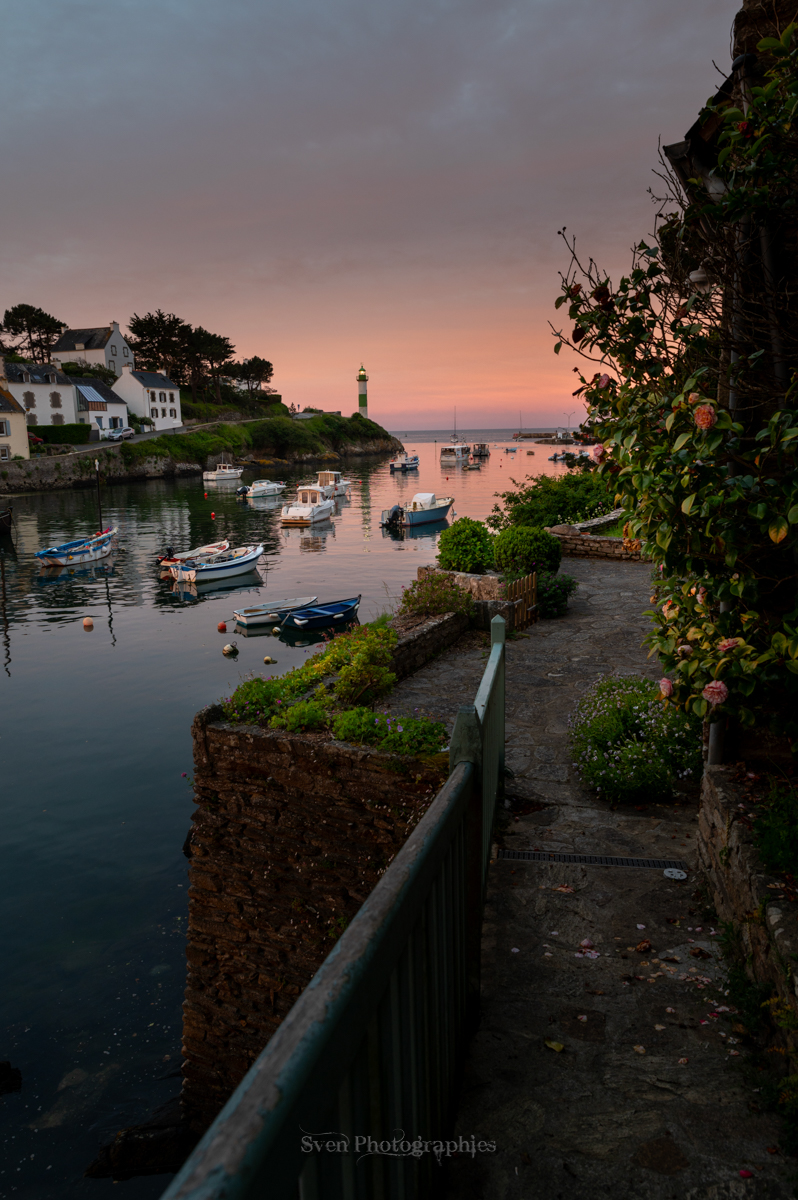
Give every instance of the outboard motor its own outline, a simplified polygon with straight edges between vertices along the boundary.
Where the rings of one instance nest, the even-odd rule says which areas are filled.
[[[244,485],[236,490],[236,495],[242,497],[248,495],[250,491],[250,487],[248,485]]]
[[[397,504],[392,507],[389,511],[385,521],[385,527],[392,529],[396,529],[400,528],[402,524],[403,514],[401,507]]]

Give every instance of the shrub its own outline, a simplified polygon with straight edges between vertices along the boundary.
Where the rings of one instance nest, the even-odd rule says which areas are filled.
[[[333,735],[340,740],[364,744],[378,745],[391,752],[418,755],[439,753],[446,748],[449,738],[444,724],[426,718],[396,717],[385,713],[376,715],[370,708],[358,707],[342,713],[333,720]]]
[[[794,787],[773,782],[769,794],[758,811],[754,827],[754,839],[763,863],[769,870],[798,874],[798,793]]]
[[[605,477],[591,470],[555,477],[543,475],[530,477],[522,484],[514,480],[516,490],[495,494],[503,503],[503,508],[495,504],[492,514],[487,519],[487,524],[496,531],[515,526],[532,526],[541,527],[585,521],[612,511],[616,506],[614,502],[614,484]]]
[[[338,679],[333,690],[337,700],[347,704],[372,701],[388,693],[396,682],[396,675],[391,669],[393,663],[392,648],[397,636],[385,628],[377,628],[369,631],[371,635],[360,639],[349,662],[341,667]]]
[[[442,569],[463,572],[481,572],[493,565],[493,551],[491,534],[483,523],[467,518],[460,518],[449,527],[441,532],[438,544],[438,563]]]
[[[697,779],[701,772],[701,722],[664,701],[656,684],[643,678],[609,676],[601,679],[584,694],[570,720],[572,745],[577,769],[583,782],[612,802],[642,799],[649,801],[669,798],[678,779]]]
[[[551,619],[564,616],[566,612],[569,598],[578,588],[578,581],[570,576],[543,572],[538,574],[537,585],[537,597],[540,616],[545,619]]]
[[[46,444],[84,444],[89,443],[90,439],[91,426],[87,423],[67,423],[63,425],[46,426],[29,426],[27,431],[42,439]]]
[[[328,721],[327,713],[322,705],[316,699],[300,700],[294,705],[284,707],[282,711],[271,719],[270,725],[279,728],[284,728],[291,732],[312,729],[325,725]]]
[[[494,540],[494,555],[497,568],[504,572],[511,572],[526,575],[536,571],[556,573],[560,566],[562,551],[559,539],[540,528],[532,527],[505,528]]]
[[[469,616],[473,615],[474,605],[471,595],[457,585],[451,576],[433,571],[427,574],[404,589],[399,607],[399,614],[414,614],[426,616],[440,615],[452,612],[462,612]]]

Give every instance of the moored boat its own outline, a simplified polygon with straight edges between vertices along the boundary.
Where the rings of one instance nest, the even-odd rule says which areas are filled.
[[[284,481],[257,480],[249,485],[244,485],[237,490],[237,495],[252,498],[277,495],[281,493],[285,490],[286,485]]]
[[[286,525],[294,525],[305,526],[331,517],[334,511],[334,500],[324,494],[324,490],[314,485],[303,485],[298,488],[296,500],[282,507],[281,512],[281,524]]]
[[[310,629],[320,629],[338,625],[342,626],[356,617],[361,597],[359,596],[349,599],[321,605],[311,606],[291,611],[282,619],[281,628]]]
[[[439,498],[433,493],[416,493],[410,502],[404,505],[395,505],[391,510],[383,510],[381,520],[382,526],[413,526],[440,520],[446,517],[454,502],[453,497]]]
[[[9,505],[4,509],[0,508],[0,535],[9,533],[11,532],[13,517],[13,506]]]
[[[328,497],[338,497],[347,495],[351,491],[352,481],[343,477],[341,472],[330,470],[318,471],[316,486],[324,490]]]
[[[179,553],[169,552],[171,548],[167,547],[167,554],[159,559],[158,564],[161,580],[170,578],[171,568],[189,560],[203,562],[209,562],[216,556],[225,552],[229,549],[229,541],[225,539],[219,542],[208,544],[189,551]]]
[[[472,451],[472,457],[476,458],[481,457],[490,457],[490,449],[488,443],[474,443]]]
[[[317,596],[309,596],[296,598],[280,600],[232,611],[237,624],[247,627],[263,624],[274,624],[281,621],[289,612],[313,605],[317,601]]]
[[[229,464],[222,463],[212,470],[204,471],[202,477],[205,482],[233,481],[237,480],[243,473],[243,467],[239,468]]]
[[[109,527],[101,532],[90,537],[75,540],[61,545],[40,550],[35,553],[35,556],[45,567],[75,565],[96,561],[109,555],[116,546],[117,527]]]
[[[214,556],[205,562],[194,559],[189,559],[170,568],[170,574],[178,582],[202,583],[206,581],[226,578],[252,571],[263,552],[263,544],[239,547]]]
[[[405,471],[418,469],[420,462],[418,455],[409,455],[405,451],[389,462],[390,471]]]
[[[456,435],[454,435],[449,443],[444,444],[441,448],[440,453],[440,461],[454,464],[463,463],[467,463],[470,455],[470,446]]]

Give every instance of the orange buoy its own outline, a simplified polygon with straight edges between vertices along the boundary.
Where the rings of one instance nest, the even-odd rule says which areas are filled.
[[[210,517],[211,515],[211,519],[215,519],[215,512],[211,512]]]
[[[226,633],[227,629],[227,625],[223,620],[217,624],[217,631],[221,633]]]
[[[87,617],[83,619],[83,627],[85,631],[92,631],[94,627],[93,621],[91,617]]]
[[[208,494],[206,491],[204,494],[204,498],[206,499],[208,498]]]

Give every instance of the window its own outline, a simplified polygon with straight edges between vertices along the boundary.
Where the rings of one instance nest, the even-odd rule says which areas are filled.
[[[110,348],[110,353],[112,356],[116,356],[117,351],[115,345],[111,345]]]
[[[148,393],[149,397],[151,403],[155,403],[157,399],[156,392],[152,391]]]
[[[27,413],[27,424],[34,427],[38,423],[36,414],[32,413]]]
[[[96,416],[95,419],[99,428],[102,429],[103,427],[103,418],[99,416]]]
[[[52,384],[56,383],[56,376],[50,372],[45,375],[45,381]]]
[[[159,399],[161,404],[165,404],[166,402],[166,398],[165,391],[164,393],[163,391],[159,393]]]
[[[123,356],[128,358],[129,354],[128,348],[126,345],[124,346],[123,347]]]
[[[27,391],[22,394],[26,409],[30,410],[36,406],[36,399],[34,393],[31,391]]]
[[[170,391],[169,396],[169,401],[170,403],[174,403],[174,392]]]
[[[52,417],[52,425],[64,425],[64,417],[62,413],[54,413]]]
[[[5,436],[10,437],[11,433],[10,425],[10,421],[6,420],[0,420],[0,436]]]
[[[50,393],[50,404],[52,409],[58,409],[62,407],[62,401],[61,394],[55,391]]]
[[[110,427],[114,429],[121,428],[122,424],[121,418],[117,417],[111,417],[110,420]]]
[[[0,461],[4,461],[10,459],[10,448],[7,446],[0,446]]]
[[[158,411],[156,408],[152,408],[151,411],[151,417],[153,418],[157,418],[158,416]]]
[[[161,414],[162,418],[166,418],[166,409],[164,408],[161,409]]]
[[[170,408],[169,413],[171,418],[175,418],[176,420],[176,409],[174,408]]]

